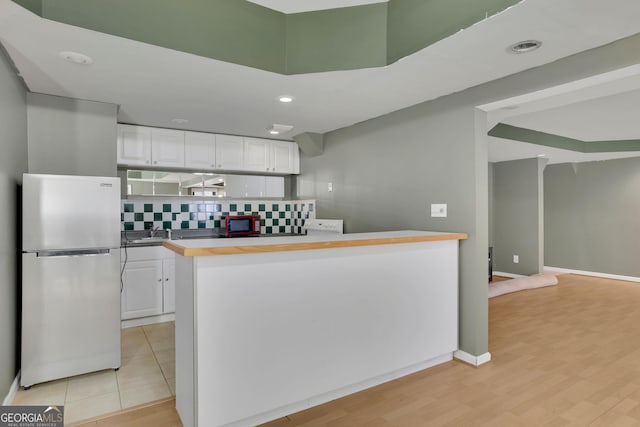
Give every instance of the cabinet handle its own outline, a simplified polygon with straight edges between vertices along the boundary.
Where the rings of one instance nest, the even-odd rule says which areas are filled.
[[[165,281],[169,281],[169,278],[165,278]]]
[[[159,280],[158,278],[158,282],[162,282],[162,281],[161,277]]]
[[[221,168],[221,165],[219,163],[218,168]]]
[[[145,163],[148,164],[151,162],[148,160],[146,160]]]
[[[154,164],[157,164],[159,162],[155,161],[154,160]]]

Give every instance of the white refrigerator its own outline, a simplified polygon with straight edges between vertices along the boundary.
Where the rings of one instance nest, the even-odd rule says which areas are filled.
[[[37,383],[110,368],[119,369],[121,362],[120,316],[120,178],[56,175],[23,174],[22,271],[21,385],[26,388]]]

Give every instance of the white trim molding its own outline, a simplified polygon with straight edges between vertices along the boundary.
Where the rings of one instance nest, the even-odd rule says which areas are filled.
[[[508,277],[513,278],[527,277],[529,276],[512,273],[496,271],[492,271],[493,275],[496,276]]]
[[[486,363],[491,360],[491,353],[489,352],[476,356],[470,354],[461,350],[458,350],[453,353],[453,357],[461,361],[477,367]]]
[[[139,318],[123,320],[121,322],[121,329],[140,326],[153,324],[166,322],[175,321],[175,313],[169,313]]]
[[[574,274],[605,278],[610,279],[627,281],[636,282],[640,282],[640,277],[628,276],[603,273],[570,269],[556,267],[546,266],[544,268],[544,272],[561,273]]]
[[[2,405],[5,406],[11,405],[16,395],[19,388],[20,375],[20,371],[19,371],[14,380],[8,392],[8,393],[4,399]]]

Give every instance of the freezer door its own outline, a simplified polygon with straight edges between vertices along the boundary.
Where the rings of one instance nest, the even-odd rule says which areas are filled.
[[[120,321],[120,286],[119,277],[120,255],[118,249],[102,254],[75,255],[23,253],[21,385],[25,386],[89,372],[119,367],[121,362]]]
[[[55,175],[23,174],[23,251],[78,249],[91,248],[114,248],[120,246],[120,178]]]

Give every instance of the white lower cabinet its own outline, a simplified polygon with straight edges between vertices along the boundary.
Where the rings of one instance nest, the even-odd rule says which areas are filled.
[[[175,260],[172,255],[172,259],[163,259],[163,276],[164,280],[163,285],[163,313],[171,313],[175,312]]]
[[[164,247],[156,246],[154,247],[141,247],[127,248],[127,250],[121,249],[122,271],[121,318],[123,320],[157,315],[175,312],[175,263],[173,253]]]

